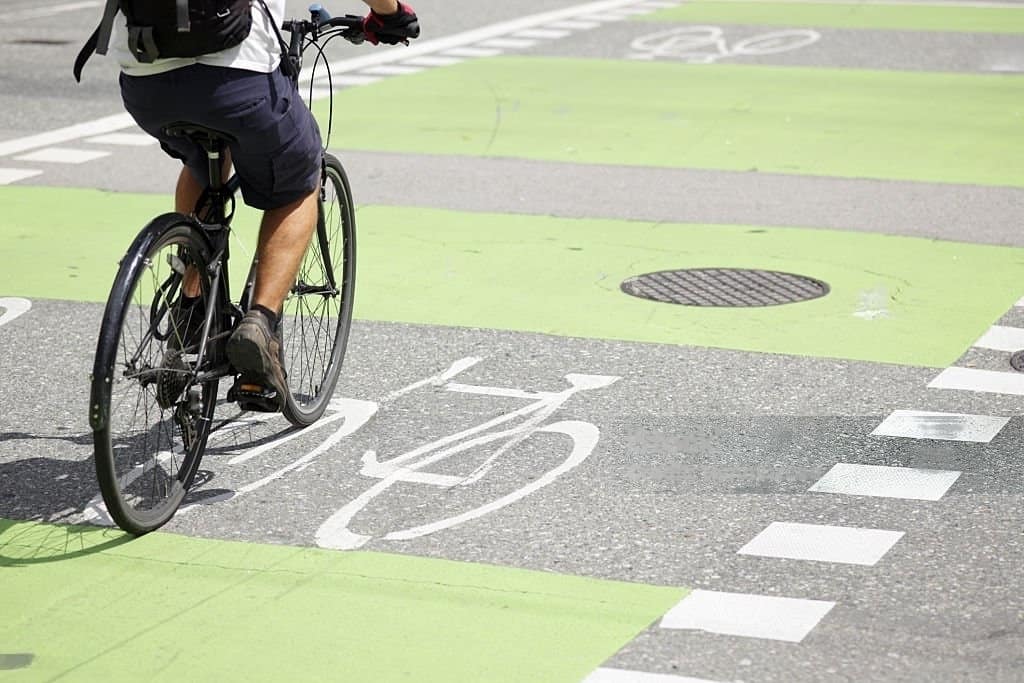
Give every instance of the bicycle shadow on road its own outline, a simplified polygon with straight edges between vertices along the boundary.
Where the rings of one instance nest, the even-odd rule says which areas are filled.
[[[4,568],[35,565],[73,560],[109,550],[134,540],[133,536],[112,528],[74,525],[67,526],[0,519],[0,567]]]
[[[67,443],[72,449],[58,446],[54,452],[68,457],[50,457],[40,456],[0,462],[0,560],[0,567],[19,566],[71,560],[120,546],[134,538],[115,528],[73,523],[82,521],[82,512],[98,493],[95,470],[91,457],[76,457],[79,446],[86,446],[90,455],[92,450],[92,434],[88,432],[67,434],[34,434],[13,431],[0,433],[0,442],[9,445],[16,441],[28,441],[27,452],[38,453],[36,442],[53,441]]]
[[[0,483],[0,518],[54,522],[73,522],[75,513],[80,513],[98,490],[92,456],[92,433],[48,435],[19,432],[2,432],[0,436],[0,446],[5,446],[0,452]]]
[[[61,523],[80,521],[82,512],[98,491],[92,457],[78,459],[36,456],[0,463],[0,516],[0,567],[18,566],[70,560],[103,551],[125,543],[133,538],[116,529],[86,525],[70,525]],[[92,446],[91,433],[59,435],[35,435],[22,432],[0,432],[0,442],[29,441],[60,441],[77,446]]]

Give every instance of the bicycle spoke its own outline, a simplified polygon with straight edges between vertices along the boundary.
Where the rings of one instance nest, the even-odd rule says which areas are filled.
[[[108,390],[93,393],[105,402],[105,424],[95,432],[97,473],[106,506],[113,519],[125,529],[139,534],[166,523],[179,504],[199,459],[216,394],[216,382],[193,386],[196,370],[182,359],[199,309],[179,315],[181,287],[175,280],[188,265],[206,263],[191,226],[171,214],[165,224],[151,226],[157,235],[145,253],[126,256],[120,277],[127,280],[114,287],[112,298],[123,290],[131,293],[107,304],[113,315],[101,335],[93,381],[107,383]],[[198,268],[203,292],[210,293],[209,277],[204,268]]]

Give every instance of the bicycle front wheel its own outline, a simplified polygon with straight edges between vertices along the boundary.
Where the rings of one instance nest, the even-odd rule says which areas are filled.
[[[90,423],[93,429],[97,478],[108,513],[116,524],[132,534],[143,534],[165,524],[178,508],[195,474],[205,446],[216,401],[217,381],[197,383],[198,344],[205,312],[204,305],[182,306],[183,280],[199,284],[204,302],[212,296],[209,270],[210,252],[205,236],[181,214],[167,214],[154,220],[141,232],[123,258],[104,312],[93,372],[90,405]],[[215,315],[209,335],[218,333],[223,324]],[[207,346],[207,359],[217,354],[218,343]]]
[[[355,218],[349,182],[341,164],[333,155],[326,154],[316,232],[307,249],[294,284],[284,303],[282,321],[282,363],[287,374],[288,394],[283,411],[286,418],[295,426],[306,426],[316,421],[324,412],[334,391],[342,365],[351,322],[355,282]]]

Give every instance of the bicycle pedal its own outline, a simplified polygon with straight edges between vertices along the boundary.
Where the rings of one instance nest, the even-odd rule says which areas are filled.
[[[283,406],[277,392],[272,389],[240,379],[238,379],[227,393],[227,400],[236,402],[241,410],[257,412],[280,412]]]

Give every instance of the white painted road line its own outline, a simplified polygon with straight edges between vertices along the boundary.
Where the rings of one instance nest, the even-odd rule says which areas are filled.
[[[957,480],[961,473],[957,471],[940,470],[838,463],[808,490],[812,492],[935,501],[939,500]]]
[[[591,14],[580,17],[583,21],[592,21],[602,23],[609,23],[626,20],[629,15],[621,14],[604,13],[606,14]]]
[[[123,113],[23,138],[0,142],[0,157],[8,156],[35,149],[54,145],[82,138],[118,131],[134,126],[135,122],[128,113]]]
[[[535,39],[548,40],[561,38],[569,36],[571,31],[563,30],[559,30],[545,28],[541,29],[530,29],[519,31],[513,34],[517,38]]]
[[[156,145],[158,141],[154,138],[144,133],[113,133],[109,134],[86,138],[85,142],[100,144],[105,144],[125,146],[143,146]]]
[[[500,55],[502,51],[498,49],[494,49],[474,47],[457,47],[445,51],[441,54],[460,57],[473,58],[480,58],[491,57]]]
[[[423,56],[402,61],[401,64],[429,67],[442,66],[446,66],[461,63],[463,59],[453,57],[431,56]]]
[[[564,21],[556,22],[548,25],[548,28],[572,30],[588,30],[600,26],[600,22],[571,20],[566,20]]]
[[[412,74],[421,72],[425,69],[423,67],[398,64],[389,64],[364,69],[359,73],[364,74],[387,76],[395,76]]]
[[[958,367],[951,367],[942,371],[928,386],[930,388],[943,389],[962,390],[985,393],[992,393],[1024,396],[1024,374],[1015,372],[1008,372]]]
[[[504,49],[523,49],[531,47],[537,44],[536,40],[515,38],[495,38],[478,43],[478,47]]]
[[[717,683],[711,680],[668,674],[651,673],[639,671],[609,668],[598,668],[583,680],[582,683]]]
[[[0,326],[7,324],[29,311],[33,305],[30,300],[18,297],[2,297],[0,300]]]
[[[1024,349],[1024,328],[1002,326],[994,325],[973,345],[977,347],[1002,351],[1014,352],[1018,350]]]
[[[872,435],[983,443],[989,443],[1005,426],[1009,421],[1009,417],[903,410],[896,410],[871,432]]]
[[[42,171],[25,169],[4,168],[0,168],[0,185],[6,185],[42,174]]]
[[[905,532],[871,529],[782,522],[774,522],[737,552],[744,555],[874,566],[900,539]]]
[[[24,155],[15,157],[16,160],[33,162],[78,164],[109,156],[111,152],[100,150],[83,150],[67,148],[49,147]]]
[[[660,627],[672,629],[695,629],[718,634],[796,642],[800,642],[834,606],[835,602],[748,594],[695,590],[669,611],[661,620]]]

